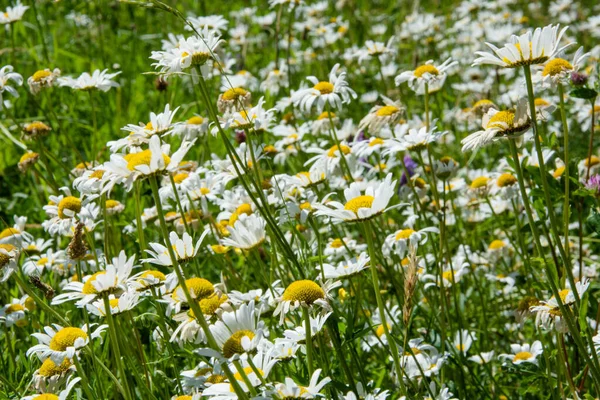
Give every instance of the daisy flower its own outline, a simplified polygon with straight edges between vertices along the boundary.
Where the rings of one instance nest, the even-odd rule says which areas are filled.
[[[395,37],[391,36],[387,42],[388,43],[374,41],[372,40],[367,40],[364,47],[355,52],[355,56],[358,60],[359,64],[369,60],[373,58],[378,58],[380,62],[384,63],[391,57],[396,53],[394,46]]]
[[[530,30],[520,36],[512,35],[508,43],[506,43],[501,49],[490,43],[485,43],[494,53],[479,51],[474,53],[481,56],[475,60],[473,65],[491,64],[506,68],[514,68],[527,65],[541,64],[551,59],[570,45],[568,44],[559,48],[559,42],[568,27],[564,27],[559,33],[559,25],[549,25],[543,28],[537,28],[533,32]]]
[[[2,272],[2,276],[0,279],[0,283],[4,282],[8,280],[11,274],[17,270],[17,262],[19,254],[18,249],[14,245],[5,243],[0,245],[0,269]]]
[[[541,341],[534,341],[531,345],[527,343],[523,344],[511,344],[511,354],[501,354],[497,357],[504,359],[509,360],[515,365],[518,365],[526,363],[529,363],[537,365],[537,357],[543,353],[543,349]]]
[[[50,393],[45,392],[40,394],[36,394],[22,397],[21,400],[66,400],[70,397],[70,393],[78,382],[82,379],[76,376],[76,378],[70,379],[67,384],[65,389],[61,391],[57,395]]]
[[[91,75],[87,72],[82,73],[78,78],[66,77],[57,78],[60,86],[65,86],[75,90],[88,91],[96,89],[105,92],[109,91],[112,87],[119,87],[119,84],[112,79],[122,72],[108,73],[108,68],[102,71],[96,69]]]
[[[365,252],[362,252],[357,259],[347,260],[340,262],[335,266],[328,264],[323,264],[323,271],[325,279],[338,279],[351,277],[361,272],[369,267],[369,258]]]
[[[16,86],[21,86],[23,82],[23,78],[19,73],[13,72],[13,68],[11,65],[7,65],[0,68],[0,110],[4,108],[3,94],[5,91],[17,99],[20,96],[17,90],[9,84],[11,80]]]
[[[151,65],[160,70],[161,74],[169,75],[183,72],[191,68],[192,77],[195,82],[198,78],[196,68],[191,67],[199,67],[202,75],[204,76],[208,75],[210,68],[207,62],[215,57],[219,46],[224,42],[217,31],[211,29],[206,25],[200,32],[200,36],[195,35],[187,38],[180,38],[175,46],[165,51],[152,51],[150,59],[157,61]]]
[[[48,69],[40,70],[36,71],[32,76],[27,79],[30,91],[34,95],[39,93],[42,89],[54,86],[58,77],[60,76],[61,72],[57,67],[53,70]]]
[[[536,324],[546,329],[550,329],[554,326],[559,332],[565,332],[569,330],[563,319],[562,313],[559,307],[558,302],[555,296],[553,296],[548,300],[542,301],[537,305],[531,306],[530,311],[536,313]],[[570,287],[559,291],[559,294],[561,301],[565,307],[571,307],[575,302],[575,296],[573,291]],[[576,283],[576,290],[580,299],[588,288],[590,284],[589,280],[584,278],[584,280]]]
[[[228,359],[237,354],[237,355],[254,351],[263,337],[269,333],[265,331],[264,321],[260,321],[260,311],[255,309],[254,300],[249,303],[243,304],[236,310],[232,312],[226,312],[221,315],[221,319],[214,324],[210,326],[210,330],[222,351],[223,356]]]
[[[312,308],[317,306],[327,310],[331,307],[327,301],[329,297],[329,292],[333,289],[340,286],[340,282],[327,281],[322,286],[311,280],[306,279],[304,280],[298,280],[293,282],[286,288],[281,297],[278,298],[278,304],[274,314],[275,316],[280,315],[280,323],[284,322],[287,313],[301,307]]]
[[[287,376],[284,383],[279,383],[275,385],[275,398],[280,399],[313,399],[325,396],[319,392],[332,380],[328,377],[327,377],[319,381],[320,375],[322,371],[321,369],[316,369],[312,375],[308,386],[300,386],[295,381],[288,377]]]
[[[306,344],[306,330],[304,324],[303,324],[293,329],[286,329],[283,334],[284,338],[278,338],[279,341],[288,341],[297,344]],[[327,312],[329,313],[317,315],[314,319],[312,316],[309,316],[310,323],[311,337],[313,337],[322,331],[327,320],[332,313],[333,312]]]
[[[255,214],[248,215],[246,214],[241,214],[232,226],[227,226],[230,235],[222,240],[222,245],[226,246],[230,246],[244,250],[250,250],[260,245],[266,239],[266,221],[261,217]]]
[[[0,24],[11,24],[15,22],[20,21],[23,17],[24,13],[29,9],[29,6],[25,6],[18,0],[17,1],[14,6],[8,6],[4,12],[0,12]],[[0,101],[1,104],[1,98]]]
[[[66,262],[65,252],[61,250],[55,251],[52,249],[48,249],[45,254],[33,255],[27,259],[27,260],[23,265],[23,272],[27,275],[41,275],[44,270],[51,270],[55,264],[61,264]]]
[[[345,205],[336,201],[330,201],[325,204],[315,204],[315,215],[330,217],[333,223],[364,221],[375,217],[385,212],[389,202],[395,193],[396,181],[392,181],[392,175],[390,172],[384,180],[379,183],[369,184],[362,195],[361,189],[364,185],[353,181],[349,188],[344,190],[344,194],[346,201]]]
[[[109,294],[110,315],[115,315],[134,309],[140,301],[140,294],[136,291],[126,291],[118,297]],[[105,305],[103,300],[97,300],[92,303],[86,305],[87,310],[91,313],[97,316],[104,317],[107,315]]]
[[[367,129],[372,134],[378,134],[383,127],[390,127],[398,123],[405,109],[399,101],[394,101],[389,98],[381,95],[385,105],[380,105],[373,107],[365,117],[359,122],[359,130]]]
[[[83,282],[75,281],[69,282],[64,288],[65,292],[57,296],[53,299],[52,304],[60,304],[69,301],[77,300],[76,305],[82,307],[95,300],[100,296],[104,294],[117,294],[127,290],[127,283],[135,262],[135,255],[128,258],[123,250],[119,254],[119,256],[112,259],[112,263],[107,265],[105,269],[83,278]]]
[[[19,216],[15,215],[14,218],[15,223],[12,227],[6,228],[0,232],[0,244],[12,244],[16,246],[22,247],[23,242],[30,242],[33,238],[33,236],[25,231],[25,225],[27,221],[27,217]]]
[[[471,150],[476,150],[496,140],[504,138],[514,138],[522,136],[531,126],[528,111],[527,99],[521,98],[518,102],[516,108],[500,111],[494,108],[489,109],[482,119],[482,130],[471,134],[461,141],[463,152]]]
[[[208,120],[205,118],[198,115],[195,115],[183,122],[175,125],[172,134],[180,137],[186,141],[190,141],[196,138],[204,136],[208,131]]]
[[[77,327],[63,327],[56,324],[44,328],[44,333],[34,333],[31,335],[38,340],[39,344],[35,345],[28,349],[26,356],[37,355],[42,361],[49,358],[57,365],[61,364],[66,359],[73,359],[79,350],[88,344],[90,339],[99,338],[101,333],[107,328],[107,325],[101,325],[90,333],[92,326],[85,325],[81,328]]]
[[[457,60],[452,62],[452,58],[448,58],[445,62],[437,66],[436,66],[431,59],[424,64],[419,66],[414,71],[403,71],[400,75],[396,76],[395,81],[396,87],[405,82],[408,82],[409,87],[417,94],[425,94],[426,86],[428,93],[432,93],[441,89],[447,77],[447,70],[458,64]]]
[[[0,321],[8,328],[14,325],[19,327],[27,324],[26,317],[26,313],[32,305],[33,299],[26,295],[21,298],[13,298],[11,303],[4,305],[0,310]],[[33,302],[33,308],[35,305]]]
[[[426,149],[430,143],[436,142],[448,132],[444,131],[438,131],[435,120],[433,122],[428,130],[425,125],[418,129],[410,128],[406,134],[398,138],[394,138],[386,140],[385,143],[386,150],[384,151],[384,155],[394,154],[408,150],[417,152]]]
[[[321,113],[327,104],[334,109],[341,109],[343,104],[349,103],[351,99],[357,97],[356,93],[349,87],[346,81],[346,73],[342,72],[338,75],[340,65],[336,64],[331,71],[329,75],[329,81],[319,81],[316,77],[312,76],[306,78],[313,84],[313,88],[303,89],[299,90],[292,95],[292,102],[303,111],[308,113],[315,105],[317,112]]]
[[[176,257],[179,264],[184,264],[192,260],[197,255],[201,245],[208,231],[205,231],[194,245],[192,241],[192,237],[185,231],[180,239],[176,232],[170,232],[169,239]],[[140,260],[144,263],[148,263],[165,266],[173,266],[172,261],[167,247],[159,243],[149,243],[151,250],[147,249],[146,252],[152,257]]]
[[[385,238],[384,247],[387,250],[393,250],[398,256],[402,258],[406,256],[408,250],[412,249],[416,252],[419,246],[427,242],[430,233],[439,233],[439,229],[435,227],[427,227],[417,231],[411,228],[407,228],[399,230]]]
[[[583,47],[580,47],[573,56],[571,63],[565,59],[556,57],[549,60],[544,67],[544,68],[536,73],[533,78],[534,82],[539,82],[545,87],[553,87],[557,84],[567,84],[569,81],[572,73],[578,72],[586,58],[590,56],[590,53],[584,53]]]

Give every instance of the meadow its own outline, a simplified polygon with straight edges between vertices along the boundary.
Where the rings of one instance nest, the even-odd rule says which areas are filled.
[[[600,126],[600,3],[568,0],[440,0],[428,2],[365,0],[233,0],[217,2],[202,0],[1,0],[0,9],[0,399],[49,400],[93,399],[214,400],[242,399],[429,400],[470,399],[594,399],[600,397],[600,154],[596,132]]]

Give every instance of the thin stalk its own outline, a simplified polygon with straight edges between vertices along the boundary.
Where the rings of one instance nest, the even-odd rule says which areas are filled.
[[[570,185],[569,162],[569,129],[566,117],[566,112],[564,100],[564,90],[563,86],[560,82],[558,85],[559,101],[561,114],[561,118],[563,130],[563,139],[564,155],[563,160],[565,164],[563,175],[565,196],[563,210],[563,226],[564,246],[567,257],[570,257],[569,234],[570,206]]]
[[[307,308],[302,306],[302,311],[304,322],[305,328],[306,346],[307,364],[309,375],[312,377],[314,369],[313,358],[313,347],[311,327],[310,320],[310,316]]]

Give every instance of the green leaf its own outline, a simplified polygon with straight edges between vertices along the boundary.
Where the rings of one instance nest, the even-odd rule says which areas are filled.
[[[573,97],[584,99],[593,99],[597,97],[598,93],[593,89],[582,87],[583,88],[578,88],[571,91],[570,94]]]

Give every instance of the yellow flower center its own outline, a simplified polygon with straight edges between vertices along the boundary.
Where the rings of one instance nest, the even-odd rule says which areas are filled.
[[[4,239],[11,236],[16,236],[20,234],[21,233],[18,229],[10,227],[9,227],[0,232],[0,239]]]
[[[243,337],[247,337],[252,340],[255,336],[254,332],[247,330],[242,330],[237,332],[236,332],[224,343],[223,348],[223,354],[226,358],[230,358],[235,354],[241,354],[245,352],[242,346],[241,341]]]
[[[38,132],[48,132],[50,129],[50,127],[42,122],[38,121],[35,121],[25,125],[24,129],[27,133]]]
[[[115,308],[118,307],[119,303],[119,299],[115,298],[116,299],[111,299],[109,300],[109,304],[111,308]]]
[[[554,178],[558,178],[562,176],[565,170],[565,166],[561,166],[557,168],[556,169],[553,173],[553,176]]]
[[[408,228],[400,231],[396,234],[395,239],[396,241],[409,239],[412,234],[415,233],[415,230]]]
[[[44,264],[48,263],[49,259],[47,257],[43,257],[38,260],[37,265],[46,265]]]
[[[444,280],[451,282],[454,282],[454,275],[452,271],[453,270],[451,270],[443,272],[442,276]]]
[[[507,245],[501,240],[495,240],[491,242],[488,248],[490,250],[497,250],[505,247]]]
[[[32,77],[35,82],[38,82],[45,78],[46,78],[52,74],[49,70],[39,70],[35,72]]]
[[[250,375],[254,373],[254,370],[250,367],[245,367],[243,370],[245,375]],[[243,378],[240,372],[237,372],[234,374],[234,378],[239,381],[243,381]],[[258,372],[261,376],[263,375],[263,371],[262,370],[257,368]]]
[[[470,186],[472,190],[473,189],[478,189],[486,186],[490,178],[483,176],[480,177],[476,178],[472,181]]]
[[[58,205],[58,216],[62,219],[71,218],[71,215],[66,215],[64,211],[68,210],[75,214],[81,211],[82,204],[80,199],[73,196],[67,196],[60,201]]]
[[[339,147],[336,145],[332,146],[328,151],[327,156],[328,154],[328,157],[332,158],[336,157],[339,152],[343,153],[345,155],[349,154],[351,151],[350,147],[347,146],[343,144],[342,143]]]
[[[224,294],[220,296],[215,293],[209,297],[201,300],[199,303],[201,309],[204,315],[210,315],[208,316],[214,315],[220,306],[228,300],[228,297]]]
[[[354,198],[347,202],[344,207],[345,210],[349,210],[357,214],[359,209],[364,208],[369,208],[373,205],[374,197],[369,195],[363,195]]]
[[[33,397],[33,399],[31,400],[59,400],[59,397],[53,394],[45,393],[47,394],[43,394]]]
[[[383,145],[384,143],[383,139],[379,138],[375,138],[369,142],[369,147],[373,147],[377,145]]]
[[[321,95],[325,95],[328,94],[333,93],[334,89],[334,85],[329,82],[323,81],[322,81],[318,83],[312,88],[319,91]]]
[[[586,167],[590,166],[594,166],[600,163],[600,158],[599,158],[596,156],[592,155],[591,157],[586,159],[584,162],[584,164]]]
[[[517,178],[513,175],[509,173],[505,173],[501,175],[500,175],[497,180],[497,186],[500,187],[505,187],[514,185],[517,181]]]
[[[413,73],[415,77],[419,78],[423,76],[425,74],[435,75],[439,75],[439,73],[438,69],[434,66],[430,64],[426,64],[420,66],[415,69]]]
[[[186,284],[189,290],[191,297],[198,300],[203,299],[208,297],[214,293],[214,288],[213,284],[204,278],[199,278],[195,277],[186,280]]]
[[[97,278],[97,277],[105,274],[107,272],[103,271],[99,271],[99,272],[94,273],[91,277],[86,280],[82,289],[82,293],[88,295],[98,294],[98,292],[94,286],[93,287],[93,283]]]
[[[223,375],[213,374],[208,377],[206,382],[213,384],[221,383],[225,381],[226,377]]]
[[[311,280],[299,280],[290,284],[283,293],[282,300],[286,301],[306,303],[307,305],[311,305],[317,300],[325,298],[325,293],[321,287],[318,284]]]
[[[218,245],[212,245],[211,247],[213,251],[217,254],[223,254],[227,253],[230,249],[228,246]]]
[[[106,208],[108,209],[112,209],[121,205],[121,203],[120,202],[115,200],[109,199],[110,200],[106,200]]]
[[[523,351],[516,353],[513,359],[513,362],[520,361],[525,361],[530,359],[533,357],[532,353],[526,351]]]
[[[177,400],[191,400],[193,399],[192,396],[188,395],[180,395],[182,396],[178,396],[174,399]]]
[[[232,88],[226,91],[222,94],[222,99],[227,101],[231,101],[236,100],[240,97],[242,97],[246,96],[248,92],[244,89],[240,87],[235,87],[237,88]]]
[[[385,334],[385,328],[383,324],[381,324],[377,327],[376,331],[376,335],[380,338]],[[388,331],[391,327],[391,325],[389,324],[387,324]]]
[[[173,177],[174,182],[178,184],[182,183],[189,175],[188,173],[182,172],[180,173],[178,173],[175,175]]]
[[[27,152],[22,155],[19,161],[20,164],[29,160],[37,159],[39,156],[39,154],[34,152]]]
[[[377,110],[376,115],[380,117],[384,117],[393,115],[399,112],[400,111],[398,107],[389,105],[386,105]]]
[[[488,129],[494,128],[498,128],[502,130],[505,130],[513,127],[515,115],[515,111],[507,110],[505,111],[500,111],[495,114],[490,118],[486,127]]]
[[[550,105],[550,102],[542,98],[535,98],[534,101],[534,105],[537,107],[546,107]]]
[[[132,153],[125,156],[125,160],[128,162],[127,167],[130,171],[134,171],[137,166],[144,165],[149,166],[151,161],[152,155],[152,151],[148,149],[137,153]],[[163,153],[164,164],[166,165],[170,163],[170,157]]]
[[[17,303],[9,305],[4,312],[8,315],[19,311],[23,311],[25,310],[24,306],[18,303]]]
[[[317,120],[322,120],[331,118],[332,119],[336,117],[335,113],[330,112],[326,111],[324,111],[318,116]]]
[[[87,339],[88,335],[82,329],[74,327],[65,327],[58,331],[51,340],[49,346],[51,350],[64,352],[68,347],[73,347],[76,340],[80,338]]]
[[[98,169],[100,170],[96,170],[90,174],[89,178],[91,179],[93,178],[97,179],[101,179],[106,171],[102,170]]]
[[[336,238],[331,242],[330,247],[335,248],[341,248],[344,244],[344,243],[340,238]]]
[[[194,125],[201,125],[204,121],[204,119],[202,117],[198,116],[194,116],[187,120],[187,124]]]
[[[39,375],[46,377],[50,377],[61,374],[69,369],[70,366],[72,365],[69,359],[64,359],[60,365],[56,365],[49,357],[42,364],[38,372]]]
[[[549,61],[544,68],[542,72],[542,76],[554,76],[559,74],[563,72],[563,71],[572,70],[573,66],[568,61],[561,58],[556,58]]]

